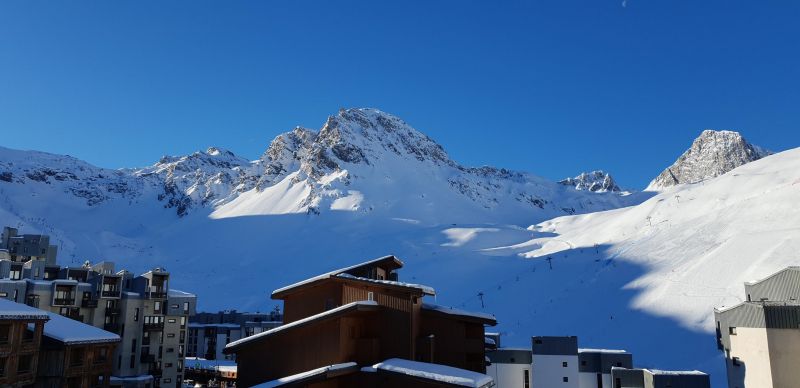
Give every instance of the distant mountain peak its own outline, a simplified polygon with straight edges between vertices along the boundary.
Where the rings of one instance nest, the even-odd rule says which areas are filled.
[[[696,183],[722,175],[733,169],[742,165],[759,159],[772,153],[746,141],[742,135],[738,132],[726,130],[714,130],[706,129],[694,141],[689,149],[682,154],[672,165],[660,173],[649,185],[645,190],[652,191],[661,190],[675,185]]]
[[[593,192],[618,192],[622,191],[610,174],[601,170],[596,170],[589,172],[584,172],[573,178],[567,178],[560,181],[557,183],[567,186],[573,187],[577,190],[585,190]]]

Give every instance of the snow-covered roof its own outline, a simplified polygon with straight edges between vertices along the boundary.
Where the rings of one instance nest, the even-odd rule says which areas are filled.
[[[13,302],[6,299],[0,298],[0,319],[36,320],[49,319],[47,312],[22,304]]]
[[[358,365],[354,362],[349,362],[347,363],[335,364],[292,375],[271,381],[256,385],[252,388],[266,388],[277,387],[291,383],[298,383],[304,380],[317,376],[325,374],[328,375],[338,375],[359,370],[358,369]]]
[[[370,283],[409,288],[417,289],[428,295],[434,296],[436,295],[435,290],[431,287],[425,285],[395,281],[387,280],[380,280],[354,276],[346,273],[341,273],[334,276],[340,278],[351,279]]]
[[[430,311],[433,311],[445,314],[462,317],[475,319],[483,321],[488,324],[492,325],[496,325],[496,319],[494,315],[485,313],[477,312],[471,312],[467,311],[439,305],[427,303],[422,303],[422,309]]]
[[[706,373],[697,370],[679,371],[672,371],[653,369],[644,369],[655,375],[706,375]]]
[[[120,341],[120,337],[116,334],[83,323],[51,312],[47,312],[50,319],[44,326],[44,335],[51,338],[68,345],[77,344],[103,343],[116,342]]]
[[[183,291],[170,288],[168,291],[168,296],[171,297],[196,297],[196,295],[188,292]]]
[[[579,348],[577,353],[600,353],[621,354],[625,354],[629,353],[625,350],[615,349],[606,349],[584,348]]]
[[[384,261],[393,261],[397,263],[398,267],[402,267],[404,263],[392,255],[389,255],[344,268],[339,269],[313,277],[275,290],[271,293],[274,299],[279,294],[284,293],[295,288],[316,282],[327,279],[333,276],[353,270],[357,268],[374,264]]]
[[[372,366],[379,371],[391,372],[457,386],[480,388],[493,386],[494,382],[491,376],[475,372],[448,366],[436,364],[413,361],[396,358],[392,358],[376,364]]]
[[[283,331],[289,329],[303,325],[313,321],[323,319],[351,309],[357,309],[364,306],[378,306],[377,302],[373,301],[356,301],[336,308],[289,323],[257,334],[234,341],[226,345],[225,350],[227,352],[239,346]]]
[[[231,360],[218,359],[216,360],[209,360],[201,358],[193,357],[186,357],[184,365],[188,368],[192,368],[208,370],[216,370],[226,372],[237,372],[237,365],[235,361]]]

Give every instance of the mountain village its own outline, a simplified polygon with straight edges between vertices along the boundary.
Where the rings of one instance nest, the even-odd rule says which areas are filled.
[[[693,346],[715,349],[707,370],[668,370],[657,362],[681,362],[628,349],[628,337],[653,322],[619,312],[625,299],[608,299],[602,294],[627,287],[628,280],[597,288],[618,273],[635,273],[633,280],[649,276],[618,258],[637,254],[636,249],[659,237],[679,218],[664,218],[670,207],[684,207],[742,175],[768,175],[776,165],[784,171],[800,162],[796,150],[774,154],[747,143],[737,132],[704,131],[688,151],[653,180],[645,193],[623,190],[607,172],[595,171],[555,183],[524,173],[486,167],[468,168],[451,161],[441,146],[395,117],[373,109],[348,109],[331,116],[319,132],[298,128],[275,139],[261,159],[251,162],[217,148],[183,157],[167,157],[144,169],[104,170],[69,157],[0,148],[0,221],[4,226],[0,240],[0,385],[18,387],[339,387],[614,388],[711,387],[712,379],[731,388],[788,387],[800,379],[794,365],[800,357],[800,269],[791,262],[744,284],[744,293],[731,291],[671,309],[677,317],[690,317],[697,332],[712,326],[715,335],[671,332],[648,343],[660,353],[680,356]],[[276,270],[277,261],[261,262],[254,251],[241,251],[231,243],[248,238],[234,230],[211,229],[206,239],[187,228],[186,234],[207,241],[198,257],[239,258],[238,263],[222,264],[220,260],[170,261],[137,236],[148,236],[145,226],[98,235],[88,224],[69,232],[76,219],[45,219],[49,211],[78,208],[101,223],[100,230],[112,230],[121,216],[130,226],[149,218],[156,223],[195,223],[271,216],[287,225],[333,219],[319,231],[335,228],[337,218],[350,215],[400,224],[382,229],[386,234],[421,233],[416,225],[429,225],[435,216],[421,210],[433,202],[455,210],[452,224],[440,232],[448,239],[434,250],[408,249],[413,261],[390,253],[413,240],[369,241],[365,250],[336,251],[342,259]],[[470,266],[454,260],[468,249],[489,257],[514,256],[506,269],[450,284],[448,276],[464,273]],[[640,286],[643,297],[625,302],[634,307],[680,298],[673,285],[649,281]],[[536,223],[526,230],[467,224],[470,219]],[[94,252],[137,269],[128,271],[110,261],[82,261],[81,252]],[[223,279],[199,276],[213,265],[235,272]],[[559,296],[591,292],[594,308]],[[600,312],[595,323],[565,311],[585,308]],[[401,186],[417,187],[392,203],[386,193]],[[244,306],[266,306],[268,292],[275,304],[263,312],[236,311]],[[534,292],[519,285],[541,281],[558,286]],[[173,230],[164,236],[149,235],[153,242],[183,238]],[[676,271],[681,262],[666,267],[653,260],[653,270]],[[482,284],[497,272],[507,279],[495,285]],[[601,234],[627,230],[621,243]],[[292,247],[324,256],[313,244]],[[507,234],[475,246],[485,234]],[[37,213],[26,214],[22,207],[32,199]],[[769,195],[778,195],[797,180],[790,181]],[[478,290],[461,303],[457,300],[474,287]],[[671,342],[672,333],[694,340]],[[696,279],[682,290],[705,286]],[[370,235],[357,233],[353,245]],[[636,227],[625,226],[628,218],[636,218]],[[606,336],[584,328],[595,325]],[[425,234],[420,245],[433,245]]]

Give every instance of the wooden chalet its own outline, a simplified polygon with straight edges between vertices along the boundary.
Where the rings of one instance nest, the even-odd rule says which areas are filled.
[[[479,377],[485,373],[484,326],[497,324],[495,318],[487,314],[466,312],[423,302],[423,297],[436,294],[430,286],[398,282],[397,270],[403,266],[403,262],[392,255],[324,274],[274,291],[271,298],[284,301],[284,326],[227,344],[225,354],[235,353],[238,366],[238,386],[250,386],[270,382],[268,386],[381,387],[408,386],[408,378],[417,382],[410,386],[450,386],[447,378],[422,382],[429,374],[397,373],[378,367],[389,359],[399,360],[422,369],[449,368],[445,374]]]
[[[112,355],[120,339],[118,335],[100,329],[54,313],[47,313],[50,319],[44,327],[41,346],[35,387],[54,387],[85,388],[108,387],[113,365]]]
[[[0,387],[19,387],[31,385],[35,380],[42,334],[44,325],[49,318],[47,313],[29,306],[13,302],[0,298]]]

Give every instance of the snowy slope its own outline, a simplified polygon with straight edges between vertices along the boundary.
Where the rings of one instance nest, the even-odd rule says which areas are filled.
[[[660,173],[648,186],[646,190],[655,191],[681,184],[695,183],[721,175],[737,167],[761,158],[771,153],[746,141],[738,132],[728,131],[705,130],[693,143],[690,148],[679,157],[675,163]]]
[[[579,271],[562,275],[562,280],[583,283],[578,289],[588,288],[607,297],[605,303],[629,310],[614,318],[621,327],[630,325],[629,321],[641,315],[663,318],[685,328],[681,330],[674,328],[660,334],[665,340],[659,345],[689,354],[699,362],[704,358],[711,360],[720,355],[714,345],[713,307],[734,305],[744,299],[743,282],[764,277],[789,265],[800,265],[800,159],[800,149],[792,149],[739,167],[719,177],[696,184],[675,186],[636,206],[591,214],[557,218],[529,227],[535,237],[525,242],[487,249],[485,253],[503,256],[514,253],[546,265],[548,257],[556,268],[582,260],[587,267],[597,267],[598,271],[583,277]],[[620,289],[610,289],[603,287],[605,272],[617,273]],[[694,333],[703,333],[706,342],[692,343],[683,340],[696,337]],[[724,364],[720,361],[708,364],[712,371],[719,372]],[[640,332],[649,332],[647,327],[629,327]]]

